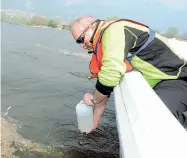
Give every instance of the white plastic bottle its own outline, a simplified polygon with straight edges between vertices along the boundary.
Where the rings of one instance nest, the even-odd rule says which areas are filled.
[[[89,106],[85,104],[84,103],[82,99],[77,105],[76,108],[76,112],[78,125],[78,129],[83,133],[86,132],[86,133],[92,130],[93,128],[93,107],[91,106]]]

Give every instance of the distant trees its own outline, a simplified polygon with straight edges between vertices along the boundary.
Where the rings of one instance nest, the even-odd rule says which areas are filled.
[[[169,27],[166,32],[165,35],[166,36],[170,38],[177,37],[179,34],[179,32],[177,28],[175,27]]]
[[[58,26],[57,25],[53,20],[49,20],[47,25],[50,27],[54,28]]]
[[[30,25],[38,25],[36,26],[41,25],[47,25],[48,21],[45,17],[39,15],[35,15],[31,17],[30,21]]]
[[[169,27],[166,31],[166,32],[162,34],[164,36],[168,38],[175,38],[183,40],[187,40],[187,32],[181,33],[179,32],[178,28],[174,27]]]
[[[57,17],[54,19],[49,19],[43,16],[35,14],[36,15],[30,16],[23,16],[19,14],[10,13],[12,14],[7,14],[1,11],[1,20],[2,22],[6,22],[16,24],[30,25],[35,26],[44,26],[53,28],[66,29],[70,30],[71,28],[71,24],[75,21],[73,20],[67,24],[61,24],[61,19],[58,17]],[[169,38],[179,38],[185,40],[187,40],[187,32],[181,34],[180,36],[179,31],[176,27],[169,27],[165,33],[161,33],[158,29],[153,29],[157,32]],[[112,16],[105,19],[108,21],[113,20],[117,20],[120,19],[116,16]]]
[[[19,24],[35,26],[43,26],[55,28],[65,29],[69,29],[70,28],[66,25],[62,25],[61,23],[61,19],[60,18],[50,19],[47,18],[43,16],[39,15],[36,14],[30,17],[26,16],[23,16],[15,14],[6,14],[2,12],[1,13],[1,20],[2,22],[6,22],[14,24]]]
[[[49,20],[47,25],[50,27],[54,28],[57,27],[61,24],[61,20],[59,18],[55,18],[57,19]]]

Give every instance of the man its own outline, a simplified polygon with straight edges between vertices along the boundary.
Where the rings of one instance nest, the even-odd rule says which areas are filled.
[[[90,16],[84,16],[77,19],[72,25],[72,36],[80,46],[92,53],[92,58],[90,64],[90,70],[93,75],[89,78],[97,77],[97,82],[95,87],[94,94],[86,93],[83,98],[85,103],[91,106],[95,105],[94,114],[94,129],[96,128],[103,113],[109,97],[115,87],[118,85],[121,78],[124,74],[130,71],[134,68],[141,72],[146,80],[166,105],[180,123],[185,127],[187,126],[186,114],[187,108],[187,61],[175,53],[169,45],[166,38],[165,38],[151,30],[148,26],[131,20],[123,19],[115,21],[110,21],[98,20],[97,18]]]

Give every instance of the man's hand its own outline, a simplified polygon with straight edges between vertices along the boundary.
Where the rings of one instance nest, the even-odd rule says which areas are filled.
[[[83,98],[85,104],[89,106],[93,106],[95,104],[90,100],[93,99],[93,95],[89,93],[86,93]]]
[[[93,117],[94,123],[93,129],[89,132],[88,133],[92,132],[93,130],[97,128],[98,125],[102,115],[104,113],[105,107],[108,101],[108,97],[107,96],[103,98],[102,96],[102,100],[101,100],[98,102],[94,102],[93,104],[94,98],[94,96],[92,94],[88,93],[86,93],[83,98],[85,104],[86,104],[90,106],[96,105],[95,106]],[[93,100],[93,101],[91,100],[92,98]],[[98,100],[98,98],[96,99]]]

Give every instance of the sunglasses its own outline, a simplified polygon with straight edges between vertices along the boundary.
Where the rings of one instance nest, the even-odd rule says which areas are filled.
[[[94,24],[94,23],[98,21],[97,19],[96,21],[92,22],[83,32],[77,39],[76,42],[78,44],[84,43],[84,40],[86,32],[89,28],[90,26]]]

